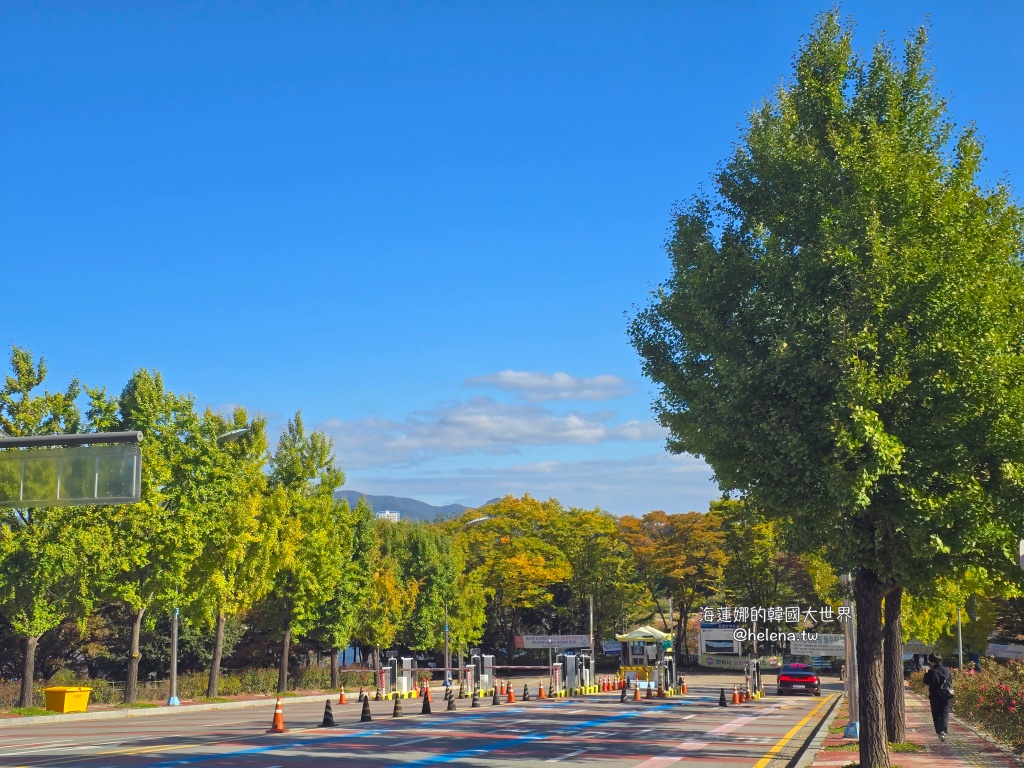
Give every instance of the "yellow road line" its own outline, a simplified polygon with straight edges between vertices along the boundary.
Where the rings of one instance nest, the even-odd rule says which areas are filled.
[[[837,695],[831,694],[814,708],[814,709],[779,740],[768,752],[764,757],[755,764],[753,768],[766,768],[773,759],[776,754],[781,751],[806,724],[827,704]]]
[[[203,743],[187,743],[189,744],[169,745],[161,745],[157,746],[133,748],[118,750],[106,751],[95,753],[97,755],[135,755],[153,752],[178,750],[192,747],[203,746]]]

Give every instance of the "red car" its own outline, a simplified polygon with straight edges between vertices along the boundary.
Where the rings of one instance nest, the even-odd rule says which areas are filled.
[[[788,693],[810,693],[814,695],[820,695],[820,681],[812,666],[800,663],[791,663],[783,666],[777,677],[777,695]]]

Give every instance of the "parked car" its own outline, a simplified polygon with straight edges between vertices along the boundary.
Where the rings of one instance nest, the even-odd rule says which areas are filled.
[[[810,693],[814,695],[820,695],[820,681],[818,676],[810,665],[799,663],[785,664],[778,673],[776,694],[780,695],[790,693]]]

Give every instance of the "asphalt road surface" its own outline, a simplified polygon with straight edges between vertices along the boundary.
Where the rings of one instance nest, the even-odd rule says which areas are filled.
[[[594,768],[669,768],[673,766],[715,766],[719,768],[779,768],[790,765],[830,708],[836,693],[823,689],[821,697],[766,697],[757,702],[718,707],[718,687],[697,684],[683,697],[620,703],[618,693],[494,706],[487,699],[479,709],[470,709],[468,700],[457,700],[458,712],[445,712],[444,703],[435,697],[431,715],[421,715],[422,699],[403,700],[404,718],[392,718],[392,702],[371,703],[373,722],[359,723],[360,705],[333,706],[336,727],[320,728],[324,703],[284,703],[285,734],[268,734],[274,707],[193,712],[185,710],[166,715],[19,726],[0,729],[0,766],[168,767],[177,766],[243,766],[247,768],[290,768],[294,766],[355,766],[375,768],[419,768],[427,766],[586,766]]]

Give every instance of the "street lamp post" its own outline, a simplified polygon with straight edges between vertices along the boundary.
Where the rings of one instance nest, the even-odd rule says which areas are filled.
[[[444,605],[444,646],[445,668],[445,677],[446,681],[450,681],[451,675],[450,671],[451,661],[449,638],[449,627],[448,604],[447,598],[445,598]]]
[[[178,696],[177,679],[178,655],[178,641],[179,607],[174,607],[172,615],[171,640],[171,661],[169,675],[169,697],[167,701],[167,706],[180,706],[180,701]],[[239,439],[250,432],[251,428],[246,428],[235,429],[216,437],[216,445],[221,446]]]

